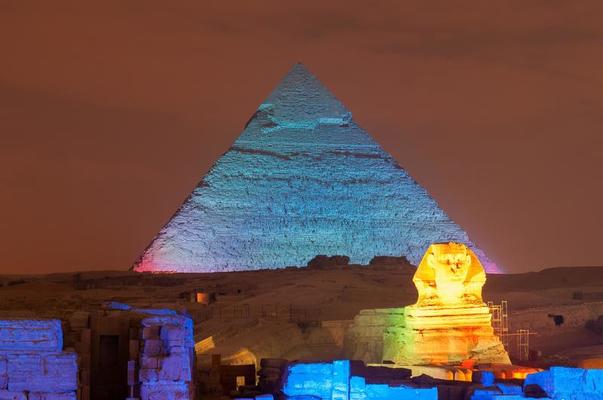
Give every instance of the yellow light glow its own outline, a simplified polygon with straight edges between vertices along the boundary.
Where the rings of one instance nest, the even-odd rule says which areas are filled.
[[[415,306],[421,307],[428,306],[438,306],[479,305],[483,304],[482,295],[482,288],[486,280],[486,276],[483,266],[472,250],[463,244],[457,243],[436,243],[429,247],[417,269],[413,279],[419,295]]]

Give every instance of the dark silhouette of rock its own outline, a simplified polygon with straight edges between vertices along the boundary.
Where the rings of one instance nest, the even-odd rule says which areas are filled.
[[[340,255],[329,256],[323,255],[318,255],[308,262],[307,267],[310,268],[328,268],[333,267],[348,266],[350,261],[349,257]]]

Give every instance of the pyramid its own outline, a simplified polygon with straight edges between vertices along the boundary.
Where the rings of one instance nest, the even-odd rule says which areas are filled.
[[[303,266],[316,255],[348,255],[352,263],[366,264],[376,255],[404,256],[416,266],[431,243],[451,241],[465,243],[474,250],[489,272],[496,272],[496,268],[470,240],[466,232],[449,218],[429,195],[371,136],[355,123],[350,112],[302,64],[296,64],[248,121],[242,133],[232,146],[214,165],[171,219],[153,240],[133,267],[135,271],[166,272],[206,272],[233,271]]]

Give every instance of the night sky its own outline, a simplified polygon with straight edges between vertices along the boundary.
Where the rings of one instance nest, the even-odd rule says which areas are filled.
[[[0,273],[31,273],[128,268],[219,156],[227,150],[254,111],[294,63],[301,60],[353,113],[355,119],[422,185],[489,256],[510,273],[556,266],[603,265],[603,23],[603,1],[426,2],[421,0],[381,2],[185,1],[87,1],[0,1]]]

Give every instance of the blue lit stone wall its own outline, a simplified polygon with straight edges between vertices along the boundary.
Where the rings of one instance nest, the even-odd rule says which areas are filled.
[[[194,367],[194,354],[193,323],[191,318],[181,315],[177,315],[169,310],[137,310],[141,312],[166,311],[165,315],[156,315],[148,317],[142,320],[141,347],[139,363],[140,399],[145,400],[170,399],[178,399],[182,400],[194,398]]]
[[[418,264],[427,247],[434,242],[454,241],[470,244],[489,272],[497,268],[471,242],[465,231],[452,221],[424,189],[419,185],[361,128],[354,122],[349,111],[301,65],[296,65],[251,118],[242,134],[228,151],[216,163],[171,220],[165,226],[147,249],[135,267],[137,271],[207,272],[302,266],[318,254],[349,256],[352,263],[366,264],[375,255],[406,256],[413,264]]]
[[[294,363],[289,366],[282,391],[288,397],[293,398],[299,396],[310,396],[317,397],[323,400],[384,400],[388,399],[409,400],[438,400],[437,388],[417,388],[403,385],[395,386],[390,386],[386,384],[367,384],[364,377],[350,376],[350,360],[337,360],[332,362],[318,363]]]
[[[73,352],[63,352],[63,335],[60,320],[0,320],[0,399],[23,400],[75,400],[78,386],[78,374],[77,355]]]
[[[603,370],[599,369],[590,369],[559,367],[551,367],[550,370],[528,375],[524,383],[524,387],[527,391],[528,386],[533,385],[540,387],[549,398],[556,400],[574,399],[579,400],[603,400]]]

